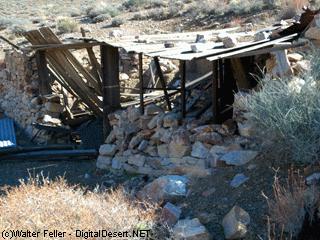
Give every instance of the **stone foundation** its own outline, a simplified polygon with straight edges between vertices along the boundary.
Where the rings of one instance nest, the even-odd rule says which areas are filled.
[[[103,145],[100,148],[100,155],[97,161],[97,167],[101,169],[108,169],[125,170],[129,172],[151,175],[182,174],[187,174],[200,177],[210,175],[215,167],[228,165],[239,165],[246,164],[258,154],[254,151],[249,150],[251,142],[245,137],[236,134],[237,126],[235,122],[230,120],[221,125],[207,124],[209,119],[205,114],[199,119],[195,119],[191,118],[182,120],[178,113],[170,112],[164,112],[162,108],[154,104],[146,106],[145,115],[139,115],[139,108],[131,108],[108,115],[113,129]]]

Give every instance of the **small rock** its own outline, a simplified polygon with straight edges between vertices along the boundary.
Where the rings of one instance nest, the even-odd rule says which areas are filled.
[[[143,140],[142,136],[138,135],[136,136],[134,136],[131,140],[129,144],[129,148],[132,149],[136,148],[142,141]]]
[[[162,113],[163,111],[163,109],[155,104],[150,104],[146,106],[145,109],[145,115],[151,116]]]
[[[292,67],[299,73],[303,73],[309,71],[311,68],[311,64],[309,60],[303,60],[298,62]]]
[[[130,77],[125,73],[120,73],[119,76],[119,80],[122,81],[126,81],[130,79]]]
[[[307,185],[311,185],[315,183],[318,183],[320,179],[320,172],[316,172],[318,173],[314,173],[306,178],[306,183]]]
[[[180,208],[169,202],[163,207],[161,215],[162,221],[166,224],[171,227],[175,225],[179,219],[182,211],[181,210]]]
[[[135,154],[135,155],[130,156],[128,160],[128,163],[139,167],[143,167],[146,160],[146,157],[142,155],[139,154]]]
[[[171,175],[166,175],[168,176],[163,176],[156,179],[152,182],[148,184],[140,191],[139,190],[138,197],[139,199],[150,200],[154,202],[159,203],[163,201],[174,201],[178,198],[185,197],[187,194],[187,188],[188,178],[184,177],[185,176]]]
[[[248,213],[244,210],[238,206],[234,206],[227,215],[223,218],[222,225],[224,229],[225,238],[228,239],[239,239],[244,238],[247,232],[247,226],[250,222],[250,217]]]
[[[133,107],[129,107],[127,111],[128,111],[128,117],[129,121],[133,123],[134,122],[138,120],[140,116],[140,109],[138,108]]]
[[[112,160],[111,168],[112,167],[114,169],[118,170],[122,168],[123,161],[121,161],[118,157],[114,157]]]
[[[105,156],[99,155],[101,156],[98,156],[97,160],[96,167],[100,169],[109,169],[112,159],[111,157]]]
[[[255,131],[255,124],[250,122],[251,121],[245,121],[244,123],[240,123],[240,122],[237,123],[238,127],[239,134],[242,136],[247,137],[252,137],[254,135]]]
[[[220,158],[221,161],[225,161],[227,163],[225,164],[231,165],[240,166],[245,164],[249,162],[255,158],[258,154],[258,152],[257,151],[245,150],[242,150],[238,151],[232,151],[228,153],[227,153]]]
[[[170,143],[169,145],[168,152],[168,156],[174,158],[181,158],[190,154],[191,150],[191,145],[182,145],[174,143]]]
[[[49,115],[44,115],[43,120],[44,123],[47,123],[57,125],[61,125],[61,120],[57,118],[54,118]]]
[[[220,134],[215,132],[202,132],[204,133],[197,134],[195,138],[195,140],[201,142],[214,145],[217,144],[221,144],[223,140]]]
[[[158,155],[157,148],[154,146],[148,146],[144,151],[145,153],[153,157],[157,157]]]
[[[113,144],[104,144],[100,146],[99,150],[99,154],[103,156],[108,156],[113,157],[117,150],[117,145]]]
[[[168,157],[169,155],[168,150],[169,152],[168,148],[168,144],[160,144],[162,145],[158,145],[157,148],[158,155],[161,157]]]
[[[123,31],[121,30],[113,30],[109,33],[109,37],[112,38],[119,38],[123,36]]]
[[[238,45],[238,42],[236,37],[234,36],[229,35],[231,36],[226,36],[221,39],[223,43],[225,48],[232,48]]]
[[[242,173],[240,174],[236,174],[232,180],[230,184],[232,187],[236,188],[243,184],[244,183],[248,180],[249,180],[249,177],[247,177],[243,174]]]
[[[210,154],[208,149],[200,142],[198,141],[193,144],[192,149],[191,155],[192,157],[201,158],[207,158],[209,155]]]
[[[112,129],[105,141],[106,144],[110,144],[115,142],[116,141],[116,137],[114,129],[113,131]]]
[[[147,146],[148,148],[149,143],[150,142],[146,140],[142,140],[139,145],[138,148],[139,151],[142,151],[146,150]]]
[[[195,219],[187,219],[179,220],[175,226],[174,227],[173,231],[175,240],[209,240],[211,239],[210,235],[207,230],[200,222],[197,218],[193,218]]]
[[[158,126],[158,122],[164,121],[163,120],[163,119],[165,115],[166,114],[159,114],[155,116],[154,116],[150,121],[147,126],[148,126],[149,129],[153,129],[157,127]],[[162,126],[162,123],[161,124]]]
[[[180,118],[178,114],[174,113],[168,113],[170,114],[166,114],[163,119],[163,126],[164,128],[177,127],[179,126],[179,122]]]
[[[303,60],[303,56],[301,54],[297,53],[291,53],[287,55],[288,58],[290,62],[297,62]]]
[[[320,28],[318,27],[310,27],[305,33],[305,37],[312,40],[320,40]]]
[[[254,37],[254,41],[261,41],[269,39],[270,35],[270,33],[263,31],[261,32],[257,32]]]

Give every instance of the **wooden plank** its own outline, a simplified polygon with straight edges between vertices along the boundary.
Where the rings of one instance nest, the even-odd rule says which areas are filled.
[[[186,61],[181,61],[180,65],[181,75],[181,109],[183,119],[186,115]]]
[[[63,53],[77,71],[83,75],[83,76],[88,82],[95,90],[97,94],[101,95],[102,93],[102,89],[100,89],[98,82],[87,70],[83,68],[83,67],[69,50],[62,50],[62,51],[58,51],[62,53]],[[50,28],[44,27],[46,28],[40,28],[40,32],[46,39],[50,43],[56,44],[60,44],[62,43],[58,37],[52,32]]]
[[[0,39],[4,41],[13,47],[19,50],[20,50],[20,47],[15,44],[6,38],[2,36],[0,36]]]
[[[235,58],[233,57],[239,58],[259,55],[266,54],[277,51],[282,50],[294,48],[302,47],[307,45],[308,43],[306,40],[305,42],[293,43],[284,43],[274,44],[274,46],[269,47],[262,49],[251,51],[228,57],[229,58]]]
[[[143,54],[141,53],[139,53],[139,76],[140,92],[140,112],[142,116],[144,113],[144,87],[143,70]],[[151,71],[152,73],[152,68]],[[151,65],[150,66],[151,68]]]
[[[236,80],[237,86],[239,90],[244,89],[248,89],[250,88],[250,84],[247,78],[247,76],[245,70],[243,66],[240,58],[232,58],[230,59],[231,63],[231,66],[233,71],[233,75]]]
[[[276,63],[276,65],[272,72],[272,73],[274,76],[283,77],[289,76],[293,74],[293,71],[290,65],[290,62],[287,56],[287,50],[280,50],[282,51],[277,51],[272,53],[272,55],[274,55]]]
[[[168,108],[169,112],[170,111],[172,110],[170,101],[167,90],[166,89],[166,84],[161,68],[159,61],[160,60],[156,57],[154,57],[154,62],[157,70],[157,74],[158,74],[160,80],[161,86],[163,89],[164,95]]]
[[[103,43],[98,43],[100,42],[91,43],[82,42],[78,43],[69,43],[51,44],[45,44],[33,45],[28,47],[37,51],[56,51],[63,50],[78,49],[89,48],[91,47],[103,45]]]
[[[214,61],[218,59],[228,58],[240,54],[264,48],[279,43],[287,41],[292,40],[298,35],[296,34],[292,34],[292,35],[274,40],[269,41],[264,43],[252,46],[251,46],[241,49],[225,53],[209,57],[207,57],[207,60],[212,61]]]
[[[100,110],[99,105],[103,106],[101,102],[96,95],[93,95],[86,85],[82,80],[79,75],[75,72],[70,64],[64,56],[59,52],[51,52],[46,55],[50,64],[50,65],[54,66],[54,70],[58,70],[59,74],[67,81],[70,86],[79,96],[83,101],[94,113],[98,115],[102,115],[102,111]],[[41,44],[46,43],[46,39],[42,36],[40,32],[36,30],[26,32],[25,37],[33,44]],[[69,72],[70,70],[71,68],[71,72]]]
[[[45,53],[44,51],[40,51],[36,52],[36,60],[38,72],[40,83],[40,94],[43,95],[51,94],[52,92],[50,84],[49,72],[47,66],[47,62],[46,58]]]
[[[213,91],[212,95],[213,99],[212,98],[213,116],[213,121],[216,125],[217,124],[220,122],[219,115],[220,111],[219,98],[219,93],[221,78],[221,66],[222,64],[220,60],[213,62],[213,72],[212,85]]]
[[[103,88],[102,83],[102,75],[101,66],[97,60],[96,56],[95,55],[92,47],[86,47],[87,52],[89,57],[92,68],[92,69],[94,76],[98,82],[100,89],[102,89]],[[81,28],[81,33],[83,38],[84,37],[86,36],[85,32],[83,28]],[[83,41],[87,42],[86,40]]]
[[[105,45],[101,45],[101,57],[102,73],[103,95],[103,115],[104,133],[106,136],[110,128],[108,119],[108,115],[121,107],[120,102],[120,91],[119,68],[119,53],[118,49],[111,46]]]

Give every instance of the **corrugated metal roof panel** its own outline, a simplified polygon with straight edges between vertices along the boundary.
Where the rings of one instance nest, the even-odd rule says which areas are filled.
[[[14,125],[12,119],[8,118],[2,118],[4,119],[0,119],[0,148],[13,147],[17,146],[16,145],[16,139]]]

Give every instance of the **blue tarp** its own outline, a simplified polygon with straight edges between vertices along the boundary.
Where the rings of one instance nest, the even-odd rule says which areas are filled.
[[[15,147],[16,147],[16,139],[14,125],[13,120],[9,118],[3,118],[1,119],[0,120],[0,148]]]

